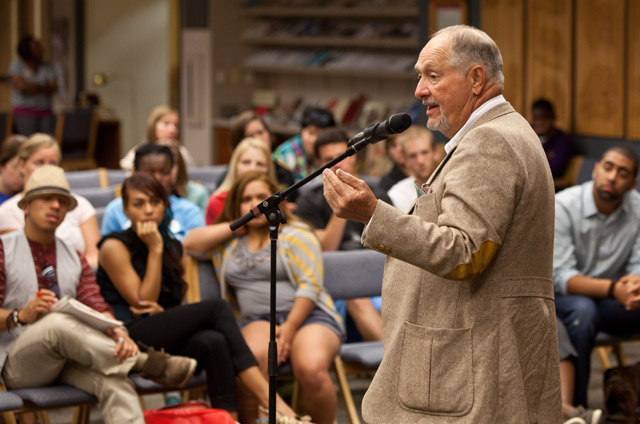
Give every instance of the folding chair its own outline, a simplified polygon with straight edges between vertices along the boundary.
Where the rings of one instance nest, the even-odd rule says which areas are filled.
[[[96,397],[84,391],[74,387],[66,385],[56,385],[52,386],[8,390],[6,393],[15,395],[19,397],[23,403],[22,407],[13,413],[31,412],[35,412],[39,420],[44,424],[51,424],[46,410],[70,407],[74,407],[74,413],[73,424],[88,424],[90,421],[90,415],[91,407],[98,402]]]
[[[62,161],[61,166],[66,169],[92,169],[97,167],[95,156],[98,122],[98,117],[91,109],[77,109],[76,110],[58,115],[56,127],[56,138],[60,145],[62,153]]]
[[[103,168],[99,168],[88,170],[68,171],[64,173],[72,192],[78,189],[99,188],[102,186],[102,175]]]
[[[326,288],[334,300],[380,296],[384,269],[385,256],[378,252],[367,249],[330,252],[324,252],[324,282]],[[359,342],[357,343],[344,343],[341,348],[340,353],[334,360],[334,368],[343,398],[351,424],[360,424],[359,414],[355,405],[347,377],[349,375],[374,374],[382,360],[383,352],[383,342]]]
[[[214,166],[194,167],[187,168],[189,179],[202,183],[209,191],[211,194],[217,187],[220,179],[227,171],[228,165],[212,165]]]

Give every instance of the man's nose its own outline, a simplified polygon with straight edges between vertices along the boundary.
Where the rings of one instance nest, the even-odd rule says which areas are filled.
[[[426,98],[430,96],[430,93],[426,84],[421,81],[423,80],[419,80],[416,86],[416,88],[414,94],[415,98],[419,99]]]

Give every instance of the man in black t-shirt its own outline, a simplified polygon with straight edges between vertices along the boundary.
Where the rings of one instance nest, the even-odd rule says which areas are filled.
[[[359,222],[346,220],[338,217],[334,214],[324,196],[322,181],[318,179],[310,183],[312,187],[301,193],[298,199],[295,214],[312,225],[324,251],[350,250],[363,248],[360,239],[365,225]],[[379,298],[372,298],[352,299],[346,302],[346,309],[353,320],[358,331],[364,340],[382,340],[382,324],[379,312]],[[324,129],[319,135],[314,146],[317,165],[322,166],[340,155],[347,149],[348,137],[344,130],[336,127]],[[356,159],[354,154],[331,168],[335,172],[338,168],[353,174]],[[378,198],[391,204],[385,190],[372,186],[371,188]],[[335,302],[340,310],[340,302]]]

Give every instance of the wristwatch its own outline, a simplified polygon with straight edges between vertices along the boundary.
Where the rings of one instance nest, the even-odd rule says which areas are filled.
[[[13,325],[12,324],[12,328],[19,327],[21,327],[24,323],[19,320],[19,309],[15,309],[9,314],[9,319]]]

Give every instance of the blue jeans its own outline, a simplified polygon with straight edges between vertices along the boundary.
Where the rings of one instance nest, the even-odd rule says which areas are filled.
[[[555,303],[557,316],[564,323],[570,338],[578,353],[575,382],[574,405],[582,405],[587,406],[587,393],[591,363],[590,359],[597,333],[601,331],[617,336],[628,336],[640,332],[640,310],[626,311],[621,303],[614,299],[598,299],[577,295],[556,295]]]

